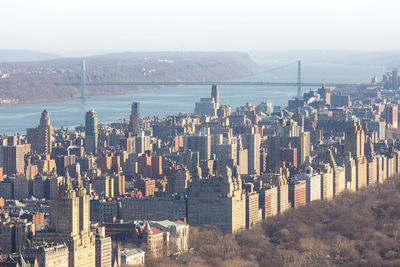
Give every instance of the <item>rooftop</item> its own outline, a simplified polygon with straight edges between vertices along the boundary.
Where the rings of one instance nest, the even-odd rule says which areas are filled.
[[[121,255],[126,257],[140,254],[145,253],[143,250],[136,248],[125,248],[121,250]]]

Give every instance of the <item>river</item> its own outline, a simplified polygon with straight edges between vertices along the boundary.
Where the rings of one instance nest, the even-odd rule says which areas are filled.
[[[129,116],[131,102],[135,100],[141,102],[141,116],[165,116],[175,114],[193,112],[195,103],[202,97],[209,97],[211,90],[210,86],[186,86],[184,87],[141,91],[133,94],[117,95],[92,95],[83,100],[79,99],[52,102],[20,104],[0,107],[0,134],[14,134],[18,133],[25,134],[27,128],[36,127],[39,123],[41,113],[45,108],[49,113],[52,125],[56,127],[72,128],[83,123],[85,114],[88,110],[93,109],[97,111],[99,116],[99,122],[110,123]],[[302,72],[303,82],[330,82],[347,83],[354,82],[358,83],[369,82],[374,75],[380,76],[389,69],[381,66],[333,64],[327,63],[314,63],[302,62]],[[221,104],[227,104],[232,106],[232,112],[239,106],[251,101],[254,106],[265,100],[270,100],[275,105],[287,107],[287,101],[296,95],[296,87],[263,87],[219,86]],[[239,81],[296,81],[296,67],[294,66],[286,70],[276,71],[239,79]],[[262,67],[268,70],[272,65]],[[303,87],[303,92],[310,89]]]

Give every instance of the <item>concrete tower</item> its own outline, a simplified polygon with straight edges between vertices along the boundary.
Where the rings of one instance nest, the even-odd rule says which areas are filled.
[[[235,169],[235,175],[230,168],[226,166],[220,177],[208,177],[203,179],[195,176],[188,189],[188,213],[187,215],[189,224],[195,226],[206,224],[214,225],[218,227],[225,233],[234,233],[244,229],[246,225],[246,199],[245,192],[242,188],[242,181],[240,176]]]
[[[129,131],[133,133],[135,135],[137,135],[140,130],[140,104],[141,103],[133,101],[135,102],[132,102],[130,120],[129,127]]]
[[[218,86],[217,84],[213,84],[212,87],[211,98],[214,99],[215,104],[215,108],[218,109],[220,105],[219,100],[219,91]]]
[[[352,157],[356,157],[355,158],[364,156],[365,135],[361,125],[360,122],[353,122],[353,124],[349,130],[345,135],[345,152],[350,152]]]
[[[394,105],[388,105],[386,108],[386,122],[391,124],[392,128],[398,128],[398,105],[392,104]]]
[[[50,118],[48,113],[45,109],[41,115],[40,122],[39,126],[36,128],[28,128],[27,131],[27,138],[28,142],[32,145],[32,150],[40,154],[51,154],[52,148],[52,132],[53,130],[50,123]]]
[[[345,152],[347,155],[346,178],[347,189],[353,191],[357,191],[361,188],[367,185],[367,159],[364,154],[365,140],[365,134],[359,121],[353,123],[353,125],[345,135]]]
[[[48,112],[45,110],[44,110],[41,115],[40,124],[40,126],[44,127],[45,126],[50,126],[50,118]]]
[[[259,133],[254,133],[252,134],[246,135],[247,140],[248,156],[248,173],[251,174],[256,175],[260,175],[260,153],[261,137]]]
[[[51,229],[54,231],[48,232],[46,231],[37,233],[36,242],[52,242],[56,241],[65,242],[68,247],[69,253],[69,267],[81,266],[90,267],[95,266],[95,238],[93,234],[90,230],[90,204],[89,197],[86,193],[79,176],[73,187],[68,173],[68,171],[60,187],[59,193],[59,197],[51,201]]]
[[[98,114],[94,110],[90,110],[90,111],[86,113],[85,120],[85,149],[86,153],[89,153],[96,154],[98,149]]]

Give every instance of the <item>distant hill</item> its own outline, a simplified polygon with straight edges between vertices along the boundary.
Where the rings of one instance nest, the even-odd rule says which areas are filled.
[[[7,62],[17,62],[34,61],[38,61],[49,60],[62,57],[57,55],[53,54],[39,52],[31,50],[0,50],[0,63]]]
[[[257,66],[246,53],[234,52],[142,52],[140,53],[118,53],[80,58],[61,58],[45,61],[19,62],[0,63],[0,69],[4,77],[0,79],[0,98],[16,99],[20,102],[36,102],[75,98],[80,96],[80,89],[73,86],[55,86],[55,82],[75,82],[80,81],[82,60],[86,60],[86,78],[87,82],[119,81],[208,81],[231,80],[251,75]],[[149,87],[124,86],[119,87],[113,86],[87,86],[86,94],[116,94],[130,93],[144,89],[153,89]]]

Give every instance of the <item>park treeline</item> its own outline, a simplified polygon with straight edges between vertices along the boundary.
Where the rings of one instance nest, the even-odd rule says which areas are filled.
[[[367,187],[356,193],[344,193],[329,201],[313,201],[308,205],[295,209],[290,210],[281,215],[270,217],[256,228],[240,232],[234,235],[224,235],[214,226],[191,227],[190,245],[192,250],[184,255],[158,259],[148,259],[146,266],[225,266],[229,267],[244,266],[387,266],[400,266],[400,180],[398,176],[390,179],[381,185]]]

